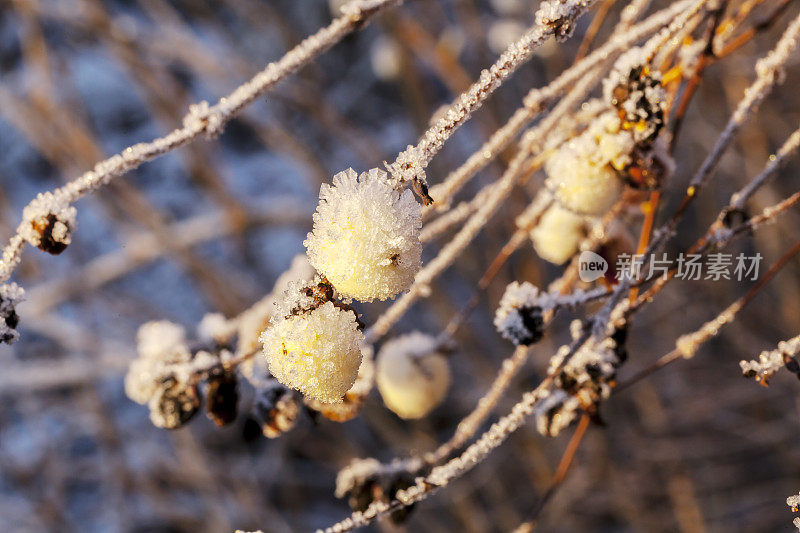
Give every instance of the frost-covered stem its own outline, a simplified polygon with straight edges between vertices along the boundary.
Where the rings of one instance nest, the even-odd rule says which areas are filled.
[[[86,262],[79,271],[45,281],[26,290],[25,314],[40,315],[81,292],[93,291],[164,255],[168,250],[158,238],[150,232],[143,231],[126,240],[121,247]],[[166,229],[170,239],[185,247],[189,247],[234,233],[242,228],[233,225],[223,211],[216,211],[173,223]],[[287,197],[278,197],[257,203],[257,207],[247,213],[246,228],[266,224],[305,224],[309,221],[310,206]]]
[[[800,33],[800,14],[790,24],[773,49],[763,58],[756,63],[757,78],[745,91],[744,95],[712,149],[691,181],[684,198],[671,218],[653,234],[653,238],[643,257],[645,264],[651,255],[663,247],[673,235],[679,221],[701,189],[711,178],[722,156],[730,145],[735,135],[746,120],[781,79],[781,71],[790,54],[797,46]],[[627,291],[630,286],[630,280],[624,280],[615,288],[615,294],[601,311],[608,314],[610,304],[621,291]],[[631,310],[638,309],[644,300],[640,299],[631,306]],[[658,280],[655,287],[657,291],[664,285],[665,280]],[[595,321],[595,327],[602,327],[599,314]],[[650,297],[654,292],[649,289],[644,295]]]
[[[800,145],[800,128],[797,128],[788,138],[776,153],[769,158],[769,162],[761,173],[750,181],[746,186],[732,196],[729,205],[731,209],[741,210],[746,202],[758,188],[759,188],[777,172],[786,161],[786,159],[794,154]]]
[[[524,424],[526,417],[533,413],[539,401],[548,397],[550,393],[548,388],[552,383],[554,377],[560,373],[575,353],[589,339],[589,333],[585,332],[570,345],[569,351],[558,364],[535,389],[524,394],[521,401],[512,407],[510,413],[501,418],[494,424],[460,455],[439,466],[435,466],[426,476],[417,478],[414,485],[405,490],[398,491],[391,503],[378,500],[372,502],[364,512],[355,512],[348,518],[321,531],[325,533],[336,533],[350,530],[367,525],[377,518],[399,508],[407,506],[424,499],[429,495],[469,471],[488,456],[494,449],[498,447],[515,431]]]
[[[443,210],[447,208],[451,197],[470,179],[497,157],[530,122],[566,88],[582,77],[591,69],[602,63],[615,53],[625,49],[657,29],[670,23],[679,14],[687,10],[693,3],[699,8],[698,0],[684,0],[654,14],[628,31],[615,36],[595,51],[566,71],[545,87],[532,89],[524,98],[522,107],[515,112],[504,126],[499,129],[457,169],[452,172],[439,184],[432,187],[430,192],[436,203],[425,208],[426,212],[432,210]]]
[[[427,464],[432,465],[437,464],[448,457],[470,439],[477,431],[505,392],[512,379],[527,360],[530,348],[525,346],[518,346],[512,356],[503,361],[500,371],[495,378],[486,394],[479,400],[475,409],[459,423],[453,436],[434,451],[425,455],[424,459]]]
[[[478,209],[489,195],[495,184],[492,184],[483,188],[470,200],[462,202],[455,207],[450,209],[439,217],[425,224],[420,234],[420,241],[424,243],[434,239],[455,225],[465,220]]]
[[[695,196],[701,187],[706,184],[723,155],[731,143],[735,135],[744,123],[752,114],[771,91],[782,79],[782,70],[784,65],[797,46],[800,33],[800,14],[790,24],[773,49],[768,55],[757,62],[755,68],[758,78],[745,90],[744,97],[740,101],[717,141],[700,168],[690,182],[687,197],[691,198]]]
[[[367,342],[374,342],[386,333],[391,327],[408,309],[416,300],[430,294],[430,284],[448,267],[453,263],[458,256],[470,243],[485,225],[503,201],[507,198],[520,177],[525,174],[531,150],[553,127],[562,116],[577,104],[596,81],[595,76],[585,76],[541,123],[527,133],[520,142],[520,148],[501,178],[489,194],[486,200],[450,242],[445,245],[435,258],[419,271],[412,286],[382,314],[365,334]]]
[[[751,231],[756,229],[763,224],[771,221],[779,215],[800,201],[800,192],[798,192],[777,203],[763,209],[761,213],[750,218],[741,224],[727,230],[720,230],[710,232],[707,237],[707,242],[702,249],[706,248],[712,244],[719,246],[727,243],[735,236],[747,231]]]
[[[554,33],[564,37],[568,36],[576,18],[598,0],[544,0],[536,14],[536,22],[522,37],[510,45],[492,66],[481,72],[479,79],[465,92],[460,95],[445,113],[444,117],[438,121],[422,135],[417,145],[404,150],[388,168],[399,182],[409,182],[413,180],[424,180],[424,170],[450,137],[483,103],[518,67],[530,59],[534,50]]]
[[[403,0],[353,0],[342,8],[343,15],[333,20],[331,24],[305,39],[276,62],[271,63],[263,70],[212,106],[205,101],[192,105],[180,128],[150,142],[136,144],[109,158],[96,164],[94,168],[71,182],[53,191],[53,195],[64,204],[71,204],[87,193],[136,168],[142,164],[194,140],[203,134],[211,136],[219,134],[227,123],[246,106],[264,94],[280,81],[298,70],[353,31],[361,27],[370,18],[384,9]],[[23,219],[16,233],[4,248],[0,265],[0,282],[7,281],[20,261],[25,242],[20,234],[30,222]]]
[[[614,29],[614,34],[618,34],[630,27],[641,14],[646,11],[651,1],[652,0],[632,0],[622,11],[619,22],[617,24]]]
[[[724,325],[733,321],[736,316],[785,265],[800,252],[800,241],[798,241],[777,260],[757,283],[750,288],[746,294],[731,304],[716,317],[702,325],[699,329],[678,338],[674,349],[661,357],[653,364],[635,374],[615,387],[616,392],[623,390],[643,379],[660,369],[678,360],[686,358],[692,358],[700,347],[710,339],[716,336]]]
[[[512,408],[511,412],[497,422],[461,455],[440,466],[435,467],[427,476],[417,478],[415,484],[405,490],[398,491],[394,500],[388,503],[374,500],[364,512],[355,512],[348,518],[321,531],[325,533],[339,533],[368,525],[376,518],[403,506],[407,506],[422,500],[435,491],[446,486],[452,480],[466,473],[483,460],[493,450],[502,444],[510,434],[517,430],[524,422],[526,417],[532,413],[536,404],[545,394],[544,386],[548,382],[544,382],[536,389],[524,394],[523,399]]]
[[[743,359],[739,364],[745,376],[754,376],[760,382],[766,384],[767,380],[775,373],[786,366],[788,361],[800,352],[800,334],[790,339],[779,342],[776,349],[764,351],[760,353],[757,359],[748,361]]]

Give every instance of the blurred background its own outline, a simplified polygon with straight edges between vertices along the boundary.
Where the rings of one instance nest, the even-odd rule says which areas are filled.
[[[28,301],[20,307],[22,340],[0,352],[0,530],[11,531],[303,531],[330,524],[350,514],[346,503],[332,496],[336,472],[356,456],[384,459],[432,450],[474,406],[512,349],[494,330],[490,318],[507,282],[526,279],[543,287],[561,271],[539,259],[528,244],[505,266],[460,334],[452,360],[453,386],[445,403],[424,421],[406,422],[390,413],[374,392],[358,419],[342,424],[304,417],[293,431],[274,441],[253,434],[245,416],[222,430],[200,415],[188,427],[170,432],[152,427],[146,408],[126,399],[121,379],[135,352],[135,330],[147,320],[168,319],[193,329],[207,311],[235,315],[264,294],[303,246],[320,185],[348,166],[360,171],[379,165],[416,140],[436,110],[460,93],[532,22],[535,0],[408,0],[341,43],[246,110],[216,141],[200,140],[145,165],[79,203],[78,229],[68,250],[58,258],[28,249],[14,279],[26,288]],[[338,3],[319,0],[0,0],[0,237],[4,243],[18,224],[22,208],[39,192],[54,188],[128,146],[160,135],[177,126],[192,102],[218,99],[329,21]],[[792,373],[778,374],[767,389],[741,377],[738,363],[800,332],[800,267],[795,259],[740,316],[693,359],[669,367],[606,402],[602,412],[606,427],[591,426],[565,483],[540,516],[539,531],[766,532],[792,530],[786,497],[800,491],[800,383]],[[471,473],[416,507],[405,526],[375,525],[374,531],[510,531],[531,512],[547,488],[569,436],[547,439],[525,426]],[[667,252],[675,256],[702,234],[735,189],[760,171],[769,156],[800,123],[800,61],[795,56],[781,85],[742,131],[713,182],[694,205]],[[753,76],[754,62],[768,51],[799,7],[791,4],[774,25],[736,53],[710,66],[689,111],[677,145],[678,168],[664,195],[663,211],[669,214]],[[633,323],[623,379],[670,350],[677,336],[695,329],[745,292],[753,282],[673,282]],[[541,176],[513,197],[434,288],[433,297],[415,306],[394,331],[437,333],[468,299],[476,282],[514,229],[514,219],[541,186]],[[517,108],[528,89],[545,84],[571,64],[593,14],[582,18],[574,38],[563,44],[548,42],[481,110],[434,161],[427,176],[435,184],[467,158]],[[799,238],[796,208],[754,235],[737,241],[725,252],[763,255],[762,271]],[[497,410],[502,414],[544,375],[549,357],[568,337],[569,312],[559,316]],[[795,160],[752,200],[753,212],[799,190],[800,164]],[[502,157],[461,193],[466,199],[502,172]],[[609,35],[625,2],[615,2],[596,42]],[[386,305],[378,303],[358,307],[368,325]],[[765,1],[742,27],[749,27],[779,2]],[[442,241],[427,245],[423,258],[432,258]],[[631,215],[628,225],[635,236],[642,220]]]

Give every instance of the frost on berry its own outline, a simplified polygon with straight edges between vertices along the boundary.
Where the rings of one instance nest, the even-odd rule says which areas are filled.
[[[517,345],[528,345],[538,342],[543,334],[543,310],[539,290],[533,285],[528,282],[521,283],[514,281],[507,286],[496,312],[494,323],[499,333],[505,338]]]
[[[155,321],[146,323],[140,327],[137,336],[137,352],[139,357],[132,362],[125,377],[125,392],[130,399],[140,404],[148,404],[157,393],[165,388],[165,383],[170,374],[170,367],[179,364],[190,361],[191,356],[185,336],[185,330],[180,326],[167,321]]]
[[[397,191],[390,185],[384,172],[377,169],[358,175],[351,168],[334,176],[332,185],[322,185],[318,209],[313,217],[314,227],[304,243],[307,248],[309,260],[319,273],[325,276],[341,296],[363,301],[384,300],[391,298],[409,287],[420,267],[421,245],[419,238],[421,227],[421,210],[411,191]]]
[[[291,283],[312,278],[316,272],[308,261],[307,255],[303,253],[295,255],[288,269],[279,276],[270,294],[242,313],[235,321],[237,328],[237,355],[241,356],[255,351],[260,348],[260,335],[268,326],[276,308],[275,301],[283,298]],[[239,366],[245,377],[256,385],[268,375],[265,358],[251,357]]]
[[[14,282],[0,285],[0,343],[12,344],[19,338],[19,334],[16,329],[19,322],[19,318],[16,312],[16,305],[24,299],[24,290]]]
[[[450,382],[449,365],[446,358],[441,352],[434,337],[418,332],[415,332],[392,339],[385,344],[378,354],[376,383],[383,400],[387,407],[403,419],[417,419],[425,416],[445,398]]]
[[[71,234],[75,227],[77,211],[62,196],[49,192],[38,195],[23,211],[23,221],[19,229],[20,235],[30,244],[37,247],[46,252],[56,255],[61,253],[71,242]]]
[[[633,140],[629,133],[620,130],[619,121],[613,113],[609,112],[594,120],[586,131],[564,143],[544,164],[547,175],[546,185],[560,204],[564,207],[577,213],[588,215],[598,215],[607,211],[616,201],[622,192],[623,184],[615,169],[622,169],[630,160],[629,155],[633,149]]]
[[[531,230],[530,235],[538,255],[549,262],[560,265],[566,262],[578,251],[580,244],[586,235],[586,226],[584,217],[562,207],[554,202],[542,216],[537,225]]]
[[[333,294],[320,295],[318,291],[323,282],[302,285],[294,283],[271,321],[271,326],[262,333],[261,338],[270,373],[284,385],[300,391],[307,396],[326,403],[339,403],[355,382],[362,357],[360,346],[364,339],[355,312],[347,306],[330,301]]]

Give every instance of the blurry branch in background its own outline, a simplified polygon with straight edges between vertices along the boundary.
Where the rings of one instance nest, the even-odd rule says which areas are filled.
[[[40,194],[23,212],[23,219],[16,233],[4,248],[0,265],[0,283],[8,280],[21,259],[21,252],[26,242],[46,247],[53,253],[59,253],[71,240],[70,234],[75,223],[75,210],[69,206],[86,193],[106,184],[113,179],[204,134],[212,137],[221,133],[225,125],[245,107],[286,77],[292,74],[353,31],[363,26],[371,17],[401,0],[354,0],[343,6],[343,15],[315,34],[307,38],[278,61],[270,64],[250,80],[211,107],[206,101],[193,105],[184,119],[182,127],[149,143],[142,143],[132,146],[96,165],[94,169],[51,193]]]

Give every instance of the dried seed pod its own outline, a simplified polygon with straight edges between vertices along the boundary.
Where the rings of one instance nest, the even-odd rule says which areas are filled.
[[[494,320],[495,327],[502,336],[517,345],[528,345],[536,343],[542,338],[544,325],[543,310],[538,304],[539,292],[537,288],[528,282],[513,282],[508,285],[500,302]]]
[[[149,402],[150,418],[153,424],[157,427],[168,429],[175,429],[184,425],[198,412],[200,405],[200,398],[196,387],[179,384],[172,382],[157,390]]]
[[[253,414],[260,425],[263,435],[268,438],[276,438],[291,430],[295,425],[299,409],[297,394],[276,380],[272,380],[272,384],[266,388],[258,390],[253,410]]]
[[[661,83],[661,73],[651,68],[647,54],[642,48],[634,48],[622,55],[616,62],[612,73],[604,82],[604,92],[606,100],[616,108],[623,129],[631,132],[637,145],[646,146],[654,142],[664,125],[666,94]]]
[[[46,192],[38,195],[23,211],[23,222],[20,227],[20,235],[29,243],[46,252],[56,255],[61,253],[71,242],[71,234],[75,227],[77,211],[63,198],[51,192]]]
[[[15,283],[9,283],[0,285],[0,343],[10,344],[14,342],[19,338],[19,334],[16,329],[19,323],[19,317],[16,312],[16,305],[24,298],[24,290]]]
[[[237,378],[234,373],[226,372],[209,377],[206,395],[206,407],[207,415],[217,426],[221,427],[231,423],[237,418],[237,406],[239,398],[237,387]]]

